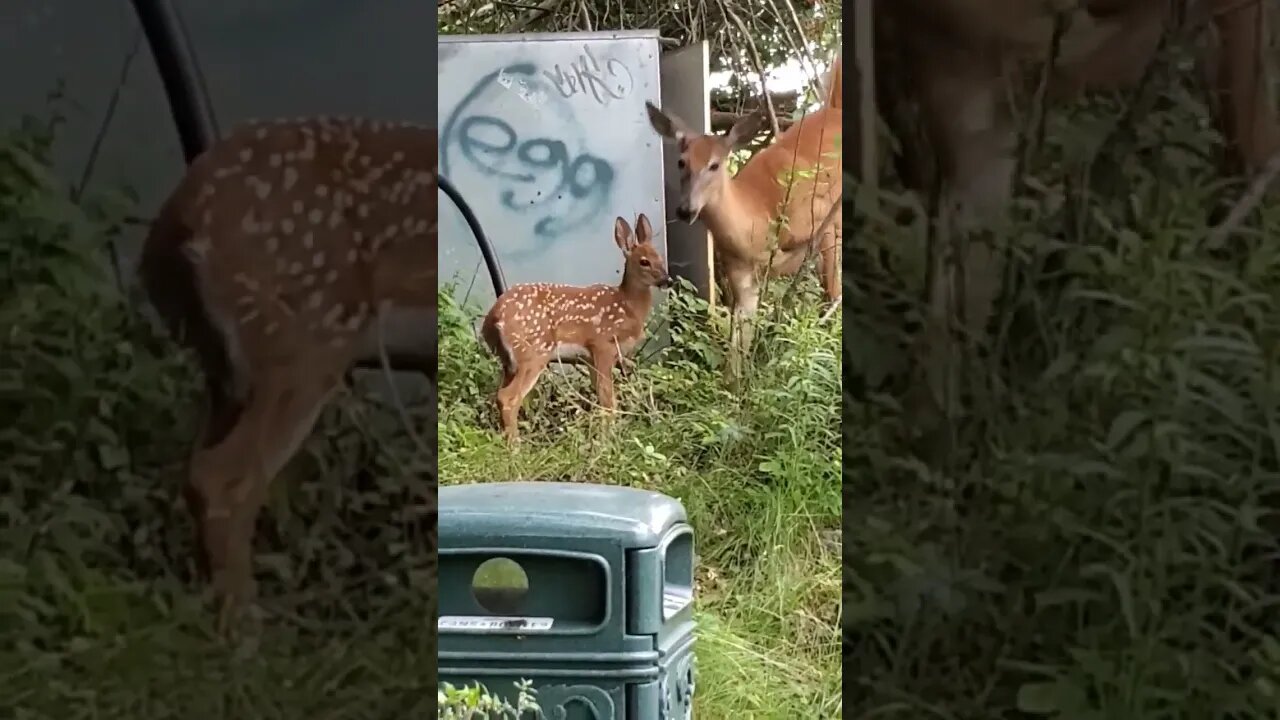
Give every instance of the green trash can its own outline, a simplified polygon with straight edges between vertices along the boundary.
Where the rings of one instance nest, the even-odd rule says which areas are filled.
[[[532,680],[545,717],[560,720],[677,720],[691,717],[694,686],[694,537],[682,504],[667,495],[632,488],[583,483],[506,482],[445,486],[439,489],[439,680],[458,686],[479,682],[498,695],[514,701],[515,681]]]

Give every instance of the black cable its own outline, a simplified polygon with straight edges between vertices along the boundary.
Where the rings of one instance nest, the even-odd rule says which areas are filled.
[[[500,297],[508,288],[500,265],[492,246],[487,237],[483,232],[470,206],[466,202],[453,184],[442,175],[438,175],[440,189],[444,191],[462,214],[479,247],[495,292],[495,297]]]
[[[132,0],[135,11],[150,48],[169,103],[171,116],[177,129],[185,160],[188,164],[205,151],[217,138],[219,133],[211,102],[185,27],[170,0]]]

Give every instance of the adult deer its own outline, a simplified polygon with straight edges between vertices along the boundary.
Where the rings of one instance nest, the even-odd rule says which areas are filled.
[[[1257,172],[1280,147],[1280,129],[1264,83],[1265,13],[1261,0],[1202,0],[1192,3],[1163,0],[1083,0],[1079,3],[1030,0],[874,0],[875,57],[874,82],[882,116],[899,139],[898,170],[905,183],[922,193],[939,187],[940,228],[951,228],[955,241],[934,243],[939,248],[955,248],[955,258],[939,252],[934,258],[928,295],[931,323],[924,341],[923,382],[916,386],[930,389],[935,419],[955,405],[955,378],[947,368],[955,349],[946,337],[957,314],[961,331],[973,338],[983,337],[1003,271],[998,255],[988,243],[977,241],[973,232],[992,227],[1002,219],[1011,201],[1019,133],[1009,91],[1019,66],[1052,64],[1047,95],[1061,98],[1096,89],[1118,89],[1135,85],[1145,74],[1178,9],[1186,8],[1185,21],[1216,32],[1201,58],[1212,90],[1216,121],[1227,142],[1226,171]]]
[[[637,217],[635,234],[622,216],[615,219],[614,240],[626,259],[619,286],[599,284],[585,287],[545,283],[523,284],[512,287],[499,297],[482,321],[481,334],[488,348],[498,357],[502,367],[502,380],[496,397],[503,430],[510,443],[518,441],[517,421],[521,404],[551,360],[590,357],[594,384],[600,406],[610,413],[616,408],[612,375],[613,368],[644,336],[646,322],[653,305],[652,287],[671,287],[672,281],[662,257],[653,244],[651,223],[643,213]]]
[[[795,274],[815,247],[819,253],[821,279],[827,299],[836,300],[841,296],[840,253],[842,222],[839,213],[817,235],[828,213],[839,204],[842,190],[841,161],[842,91],[841,59],[838,54],[828,77],[824,105],[795,122],[771,144],[753,156],[731,177],[725,164],[730,153],[755,137],[764,120],[758,113],[737,121],[724,136],[695,133],[682,119],[646,103],[649,123],[660,136],[678,145],[682,197],[676,215],[685,222],[701,220],[712,234],[716,267],[726,281],[729,304],[735,316],[746,319],[757,311],[762,270],[777,275]],[[771,241],[776,231],[776,248]]]
[[[161,208],[143,247],[138,273],[149,298],[176,338],[194,351],[205,375],[209,406],[198,446],[191,457],[185,496],[196,523],[200,566],[222,602],[221,622],[256,594],[252,566],[253,528],[271,481],[306,439],[326,401],[354,362],[378,356],[381,321],[387,316],[419,325],[419,366],[434,373],[437,258],[437,130],[368,120],[319,118],[242,125],[195,160]]]

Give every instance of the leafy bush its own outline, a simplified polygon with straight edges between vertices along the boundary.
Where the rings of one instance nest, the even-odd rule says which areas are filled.
[[[482,685],[478,683],[462,688],[457,688],[448,683],[443,683],[437,697],[439,720],[519,720],[531,716],[541,717],[541,711],[536,702],[536,692],[528,681],[515,684],[516,694],[516,701],[514,705],[492,694]]]

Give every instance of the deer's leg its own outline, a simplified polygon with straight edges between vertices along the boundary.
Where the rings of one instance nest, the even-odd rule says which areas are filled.
[[[752,321],[758,308],[759,298],[759,287],[752,268],[748,266],[737,265],[726,269],[726,275],[734,300],[733,310],[731,316],[731,343],[727,359],[732,377],[740,379],[745,358],[749,350],[752,336]]]
[[[255,438],[261,435],[265,428],[270,410],[270,398],[254,391],[234,426],[219,443],[196,450],[192,458],[186,495],[198,523],[199,544],[203,554],[202,569],[206,571],[218,598],[239,600],[251,592],[242,568],[235,567],[236,559],[231,555],[232,535],[243,530],[235,525],[235,502],[233,489],[258,468],[249,453]]]
[[[591,354],[593,383],[599,404],[606,412],[611,413],[616,410],[616,401],[612,373],[614,365],[619,361],[619,355],[613,344],[612,339],[594,346],[590,350]]]
[[[252,583],[252,542],[257,519],[269,496],[270,484],[296,454],[314,428],[320,414],[340,382],[340,369],[324,376],[305,372],[299,369],[274,384],[278,388],[266,424],[264,435],[259,437],[258,456],[261,460],[260,471],[249,476],[255,482],[242,484],[235,488],[233,518],[243,531],[232,535],[231,552],[237,567],[242,567]]]
[[[533,388],[550,359],[550,357],[529,358],[518,364],[511,382],[505,385],[497,393],[503,431],[509,442],[514,443],[518,440],[518,416],[520,408],[529,391]]]
[[[919,397],[911,401],[915,426],[924,432],[931,447],[943,448],[943,434],[935,436],[935,431],[949,431],[940,421],[954,417],[958,409],[961,350],[954,333],[960,331],[981,339],[998,293],[1001,279],[1000,256],[983,230],[999,228],[1012,194],[1012,175],[1016,165],[1016,133],[1003,102],[1002,67],[998,53],[970,48],[956,57],[923,57],[920,72],[923,84],[922,100],[931,144],[938,153],[938,166],[942,176],[941,200],[931,241],[927,293],[927,324],[921,342]]]
[[[275,374],[256,383],[248,404],[234,426],[220,443],[198,451],[193,459],[190,482],[193,493],[201,510],[200,530],[215,594],[235,606],[251,600],[256,590],[252,570],[252,542],[257,516],[266,498],[270,480],[281,470],[310,432],[325,401],[339,379],[337,372],[319,379],[313,372],[290,368],[290,372]]]
[[[749,318],[754,316],[758,308],[759,300],[759,287],[752,268],[744,265],[735,267],[727,272],[727,278],[734,297],[733,312],[737,318]]]
[[[210,383],[207,389],[207,406],[202,425],[198,433],[197,449],[212,447],[221,442],[234,427],[245,408],[242,403],[234,398],[222,387],[214,383]],[[211,574],[204,534],[201,530],[203,519],[202,500],[194,485],[188,483],[183,489],[182,493],[193,522],[196,548],[196,559],[198,575],[205,581],[211,580]]]
[[[842,218],[838,215],[833,222],[832,227],[819,238],[820,270],[822,283],[827,301],[838,301],[842,294],[841,272],[842,232]]]
[[[507,390],[514,382],[516,375],[514,368],[510,367],[505,359],[500,360],[501,367],[500,372],[500,381],[495,397],[494,403],[504,430],[507,430],[507,420],[505,410],[504,397]]]
[[[497,336],[485,339],[487,343],[491,343],[491,347],[498,359],[500,371],[500,375],[498,389],[495,395],[495,404],[500,418],[502,418],[503,408],[503,391],[512,384],[516,376],[516,359],[510,355],[510,350],[506,349],[505,341],[501,339],[501,331],[497,331]]]

